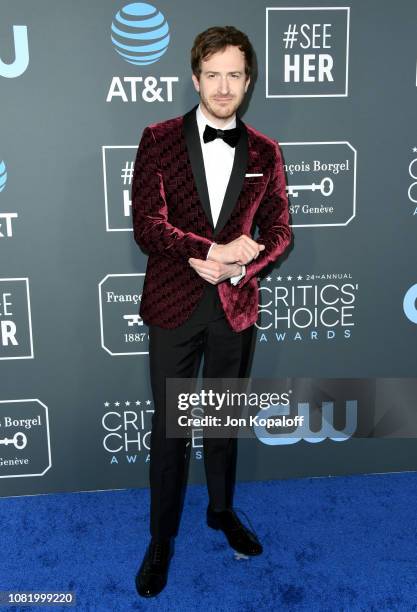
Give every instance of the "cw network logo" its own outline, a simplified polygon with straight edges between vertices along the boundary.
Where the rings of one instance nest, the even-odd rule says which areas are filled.
[[[134,2],[126,5],[116,13],[111,26],[111,39],[115,52],[131,65],[145,67],[158,61],[167,51],[170,41],[170,32],[168,23],[165,17],[157,8],[150,4],[141,2]],[[105,102],[110,102],[115,98],[121,98],[123,102],[136,102],[140,99],[145,102],[173,102],[173,84],[179,81],[178,76],[136,76],[113,76]]]
[[[411,322],[417,324],[417,284],[415,284],[409,288],[404,297],[403,304],[403,309],[406,316]]]
[[[334,402],[322,402],[322,423],[321,430],[313,433],[310,428],[310,404],[306,402],[298,402],[298,414],[300,418],[296,421],[301,423],[291,435],[285,434],[274,434],[268,431],[265,426],[258,425],[254,427],[254,432],[261,443],[268,445],[288,445],[297,443],[302,440],[311,443],[318,443],[328,439],[337,442],[342,442],[347,440],[352,437],[357,428],[358,422],[358,402],[355,400],[349,400],[345,402],[346,410],[346,423],[344,428],[340,430],[336,430],[334,426]],[[279,416],[288,416],[290,413],[290,406],[276,405],[278,406],[270,406],[267,410],[262,410],[257,414],[265,418]]]
[[[27,26],[21,25],[13,25],[14,52],[15,58],[13,62],[8,64],[4,62],[0,59],[0,76],[8,78],[14,78],[18,77],[24,73],[28,67],[29,61],[28,39],[27,34]]]

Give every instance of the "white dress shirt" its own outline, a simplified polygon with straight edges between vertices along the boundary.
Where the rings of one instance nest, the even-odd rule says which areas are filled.
[[[214,225],[216,225],[222,206],[225,194],[230,177],[234,160],[235,148],[230,146],[220,138],[216,138],[215,140],[205,143],[203,139],[203,135],[206,124],[218,130],[216,125],[206,118],[201,109],[201,105],[199,105],[196,112],[196,116],[200,138],[211,210]],[[239,281],[246,273],[246,266],[241,266],[242,270],[241,274],[230,278],[231,284],[236,285]],[[221,128],[224,130],[236,128],[236,114],[230,122]],[[207,255],[208,256],[213,245],[212,245]]]

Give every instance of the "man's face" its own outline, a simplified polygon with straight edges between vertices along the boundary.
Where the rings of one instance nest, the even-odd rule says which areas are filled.
[[[232,117],[242,102],[250,82],[250,78],[246,79],[245,68],[245,55],[237,46],[228,45],[223,51],[216,52],[206,60],[201,62],[201,72],[199,80],[193,73],[192,77],[195,88],[200,95],[200,101],[206,112],[214,119],[225,121]]]

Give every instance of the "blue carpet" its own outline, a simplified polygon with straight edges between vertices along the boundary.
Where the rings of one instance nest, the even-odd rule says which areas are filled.
[[[204,486],[189,486],[167,588],[155,599],[145,600],[137,597],[134,579],[148,541],[148,513],[149,491],[145,489],[3,498],[0,503],[1,543],[0,590],[76,591],[78,611],[126,612],[131,610],[244,612],[271,610],[344,611],[417,611],[417,473],[395,474],[301,479],[237,484],[234,504],[247,513],[264,547],[264,555],[246,560],[235,558],[222,533],[211,530],[204,523],[207,494]],[[22,606],[3,610],[74,610],[74,607],[49,607]]]

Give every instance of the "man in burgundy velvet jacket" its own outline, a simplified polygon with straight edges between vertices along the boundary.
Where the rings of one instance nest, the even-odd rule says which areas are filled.
[[[192,79],[200,98],[200,104],[184,115],[145,128],[138,148],[132,185],[132,201],[135,242],[149,255],[139,313],[149,328],[150,377],[154,401],[151,438],[150,476],[151,498],[150,529],[152,538],[136,578],[137,593],[147,597],[155,595],[164,588],[180,520],[189,451],[185,440],[166,437],[166,378],[196,377],[204,354],[203,376],[209,378],[243,378],[248,376],[254,340],[254,325],[258,316],[258,272],[284,252],[291,239],[284,167],[278,143],[242,122],[236,114],[249,85],[253,61],[253,49],[246,35],[230,26],[210,28],[196,37],[191,53]],[[233,509],[233,495],[236,465],[236,439],[208,439],[204,440],[204,460],[209,498],[207,525],[224,532],[231,547],[242,554],[255,555],[262,553],[262,547],[255,533],[244,526]],[[256,226],[259,230],[257,241],[253,239]]]

